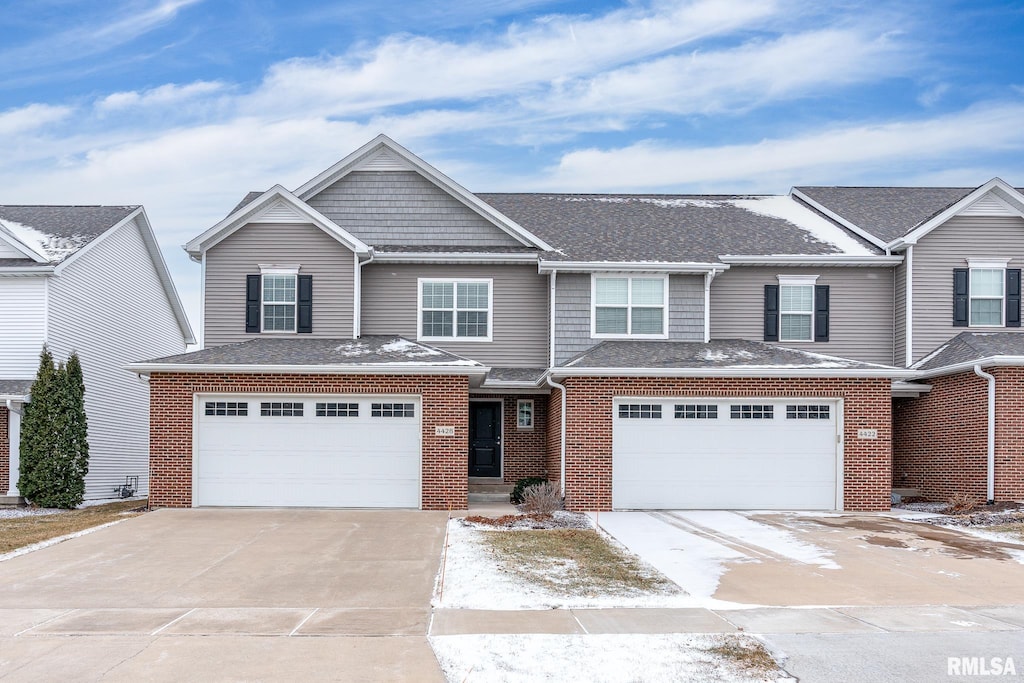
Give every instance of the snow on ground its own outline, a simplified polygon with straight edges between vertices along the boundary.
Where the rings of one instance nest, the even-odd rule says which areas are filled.
[[[483,539],[483,530],[464,524],[460,519],[452,519],[448,525],[448,546],[446,559],[436,582],[433,606],[443,608],[503,610],[569,608],[648,607],[680,607],[693,606],[691,599],[683,593],[651,593],[640,595],[594,595],[552,590],[534,583],[520,574],[503,570],[493,551]],[[498,531],[496,533],[530,533]]]
[[[429,641],[448,680],[453,682],[532,683],[539,681],[638,682],[740,682],[790,680],[777,678],[779,670],[768,674],[745,670],[739,663],[707,650],[723,643],[750,640],[746,637],[681,634],[657,635],[560,635],[542,634],[520,635],[489,635],[431,636]]]
[[[25,506],[27,507],[0,508],[0,519],[5,519],[35,516],[40,516],[58,514],[70,512],[70,510],[61,508],[42,508]],[[146,500],[146,496],[137,496],[130,498],[118,498],[87,500],[81,503],[76,509],[81,509],[101,505],[117,502],[136,500]]]

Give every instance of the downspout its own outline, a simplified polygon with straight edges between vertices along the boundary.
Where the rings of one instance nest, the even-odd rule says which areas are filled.
[[[549,375],[545,378],[549,385],[560,390],[561,396],[560,431],[560,491],[563,498],[565,497],[566,449],[566,390],[565,385],[553,381]]]
[[[913,278],[912,274],[913,264],[913,245],[907,245],[905,261],[907,270],[906,279],[905,306],[905,367],[909,367],[914,363],[913,354]]]
[[[976,375],[988,381],[988,424],[987,429],[988,433],[987,444],[987,504],[994,504],[995,468],[995,393],[996,385],[994,376],[983,371],[980,364],[976,364],[973,369]]]
[[[19,480],[20,470],[20,419],[22,411],[14,407],[13,399],[6,399],[6,406],[10,415],[8,429],[9,450],[8,455],[8,485],[7,496],[20,497],[20,492],[17,485]]]
[[[713,269],[705,273],[704,278],[704,343],[710,343],[710,295],[711,283],[717,274],[717,270]]]
[[[557,271],[552,269],[549,279],[550,285],[549,302],[549,367],[554,367],[555,363],[555,320],[556,298],[556,287]]]
[[[358,254],[354,254],[356,263],[354,289],[354,309],[353,332],[353,338],[360,338],[361,334],[361,310],[362,306],[361,299],[361,293],[362,267],[374,261],[374,252],[370,250],[368,259],[364,261],[359,260]]]

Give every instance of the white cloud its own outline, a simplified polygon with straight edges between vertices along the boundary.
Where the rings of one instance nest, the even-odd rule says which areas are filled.
[[[947,83],[938,83],[922,92],[917,98],[918,103],[925,107],[931,107],[938,103],[949,90],[951,86]]]
[[[68,106],[58,106],[36,103],[0,113],[0,136],[5,136],[21,134],[41,128],[53,123],[61,121],[68,117],[74,109]]]
[[[153,106],[168,106],[199,98],[220,92],[225,89],[225,84],[215,81],[197,81],[186,85],[168,84],[142,91],[126,91],[113,93],[103,98],[96,103],[96,108],[102,112],[107,112],[129,108],[133,108]]]
[[[617,189],[685,187],[712,183],[716,185],[762,183],[778,187],[779,179],[788,179],[789,184],[832,182],[829,177],[850,177],[854,172],[864,174],[938,160],[959,154],[1024,150],[1024,129],[1018,123],[1024,119],[1024,104],[998,104],[975,107],[962,112],[927,119],[847,126],[809,132],[786,138],[768,139],[757,143],[703,147],[686,147],[647,141],[612,150],[588,149],[568,152],[546,178],[530,183],[535,187],[596,191]]]

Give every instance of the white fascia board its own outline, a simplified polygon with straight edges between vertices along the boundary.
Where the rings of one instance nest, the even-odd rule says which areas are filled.
[[[921,384],[913,382],[896,380],[892,382],[891,391],[892,398],[915,398],[925,393],[929,393],[933,386],[926,384]]]
[[[384,134],[380,134],[373,139],[295,190],[295,195],[304,201],[351,172],[366,157],[383,146],[399,156],[416,170],[450,194],[526,246],[533,246],[545,251],[555,251],[555,249],[511,219],[484,202],[450,178]]]
[[[30,395],[28,394],[23,395],[11,394],[0,394],[0,402],[6,403],[8,401],[15,403],[25,403],[29,402]]]
[[[484,378],[491,369],[487,366],[429,365],[311,365],[258,365],[147,363],[136,363],[124,366],[125,370],[136,374],[149,375],[156,373],[184,373],[193,374],[216,373],[258,374],[336,374],[341,375],[352,374],[421,375],[454,375]]]
[[[710,272],[719,273],[729,269],[729,265],[724,263],[693,263],[642,261],[636,262],[581,262],[559,261],[546,261],[542,259],[539,263],[539,272],[544,274],[554,272],[642,272],[688,274],[704,274]]]
[[[0,240],[20,252],[28,258],[37,263],[50,263],[49,259],[34,250],[12,234],[5,228],[2,219],[0,219]]]
[[[768,368],[764,367],[756,368],[731,367],[719,368],[580,368],[553,368],[550,373],[551,377],[557,379],[569,377],[638,377],[697,378],[701,377],[722,378],[875,378],[910,379],[920,376],[914,371],[894,368],[890,369],[812,368]]]
[[[993,356],[980,359],[963,362],[926,370],[916,370],[918,378],[927,378],[972,371],[977,364],[983,367],[1019,367],[1024,366],[1024,356]]]
[[[358,254],[365,255],[370,253],[370,247],[280,185],[275,186],[228,216],[206,231],[186,244],[183,248],[192,256],[197,257],[203,252],[211,248],[244,226],[264,208],[280,198],[298,212],[309,218],[309,222],[319,228],[339,242]]]
[[[52,275],[55,270],[55,266],[11,266],[9,267],[0,267],[0,277],[12,276],[19,277],[26,277]]]
[[[884,249],[886,248],[886,243],[881,239],[829,209],[800,191],[796,188],[792,188],[789,195],[796,198],[810,206],[830,219],[858,235],[878,247]]]
[[[143,207],[140,206],[130,214],[55,267],[54,273],[59,276],[65,267],[72,263],[114,233],[135,221],[153,264],[187,345],[196,343],[195,337],[186,313],[179,297],[151,224]]]
[[[895,249],[915,244],[922,238],[983,196],[994,189],[998,189],[1024,204],[1024,196],[1002,179],[995,177],[979,187],[932,218],[921,224],[906,235],[890,243],[888,248]]]
[[[530,253],[518,254],[487,253],[421,252],[383,253],[375,252],[373,261],[379,263],[435,263],[458,264],[532,264],[538,262],[539,255]]]
[[[904,261],[902,256],[873,255],[869,256],[831,255],[723,255],[719,257],[723,263],[732,265],[800,266],[833,267],[895,267]]]

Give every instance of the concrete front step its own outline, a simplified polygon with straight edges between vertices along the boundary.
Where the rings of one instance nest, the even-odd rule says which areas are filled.
[[[26,505],[25,499],[19,496],[12,496],[2,495],[0,498],[0,508],[20,507]]]
[[[500,502],[509,503],[509,494],[505,492],[493,493],[495,492],[475,492],[471,490],[468,494],[468,501],[472,503],[498,503]]]
[[[475,493],[482,494],[489,494],[494,493],[509,494],[513,491],[514,486],[510,484],[505,484],[500,478],[494,477],[471,477],[468,478],[468,491],[471,495]]]

